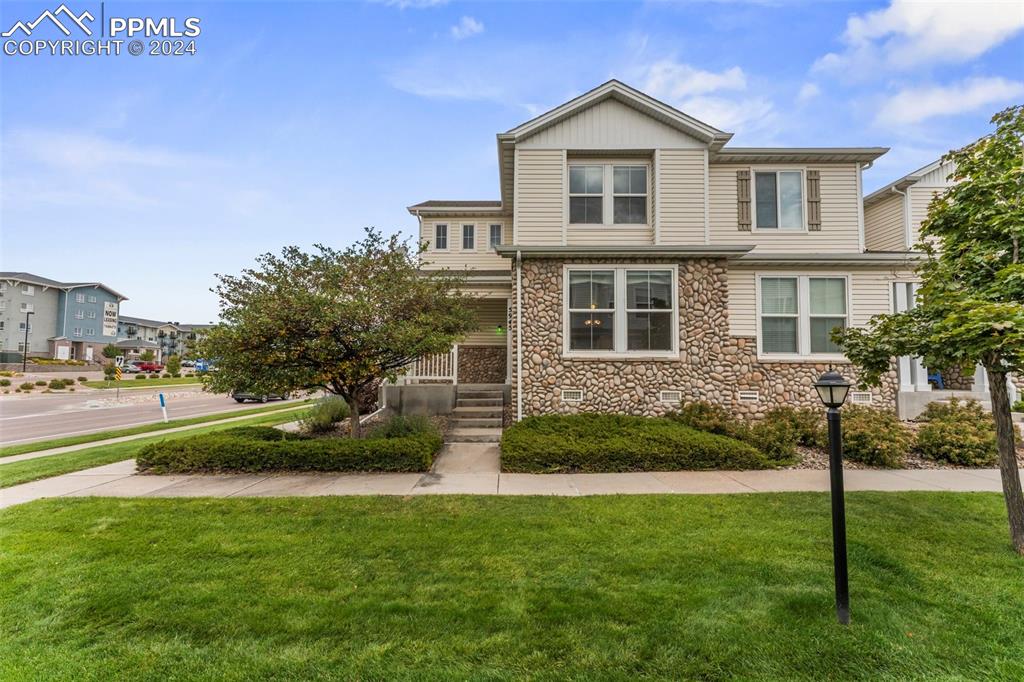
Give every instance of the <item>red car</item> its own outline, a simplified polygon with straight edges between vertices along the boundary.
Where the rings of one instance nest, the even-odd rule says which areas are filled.
[[[135,361],[131,363],[141,371],[153,373],[156,372],[160,372],[164,369],[164,365],[151,361]]]

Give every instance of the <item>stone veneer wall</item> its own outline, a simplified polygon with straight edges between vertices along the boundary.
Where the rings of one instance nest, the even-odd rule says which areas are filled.
[[[970,373],[966,374],[959,368],[953,368],[940,371],[943,381],[945,390],[972,390],[974,385],[974,369],[971,368]]]
[[[458,383],[496,383],[505,384],[507,376],[507,350],[505,346],[460,346],[458,350]]]
[[[821,407],[812,385],[829,364],[809,362],[758,362],[755,339],[728,335],[728,263],[723,259],[622,259],[615,263],[679,264],[679,360],[616,360],[570,359],[562,357],[563,263],[590,263],[607,266],[608,260],[578,259],[524,260],[522,276],[523,364],[523,416],[551,413],[606,412],[654,416],[676,409],[679,404],[659,402],[660,390],[680,390],[684,401],[704,400],[722,404],[736,413],[756,417],[776,406]],[[871,389],[874,406],[894,410],[898,385],[895,370],[884,378],[881,387]],[[512,405],[516,404],[517,381],[515,356],[516,328],[514,293],[508,329],[513,342]],[[579,403],[562,402],[561,389],[583,389],[585,398]],[[739,402],[740,390],[760,391],[758,402]],[[840,364],[835,367],[854,382],[858,373],[852,365]]]

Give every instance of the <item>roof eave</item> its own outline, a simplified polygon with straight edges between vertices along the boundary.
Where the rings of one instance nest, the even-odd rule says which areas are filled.
[[[667,247],[663,246],[550,246],[498,245],[494,250],[503,257],[512,258],[519,254],[525,257],[537,258],[584,257],[602,257],[625,258],[635,257],[652,258],[722,258],[732,259],[738,258],[755,248],[751,245]]]

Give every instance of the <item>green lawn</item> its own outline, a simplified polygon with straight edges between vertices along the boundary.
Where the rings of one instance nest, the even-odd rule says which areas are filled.
[[[121,390],[129,389],[153,387],[187,385],[197,385],[202,383],[201,378],[197,376],[189,377],[148,379],[142,380],[133,379],[136,375],[124,374],[121,383]],[[97,381],[86,381],[83,385],[94,388],[103,389],[116,389],[117,381],[110,381],[101,380]]]
[[[104,440],[124,436],[160,431],[167,429],[205,423],[240,416],[270,412],[297,407],[297,403],[288,403],[263,406],[254,408],[237,410],[189,418],[171,420],[166,423],[158,422],[132,427],[52,439],[4,447],[0,447],[0,464],[2,464],[2,458],[37,451]]]
[[[1010,552],[1002,499],[997,494],[857,493],[849,494],[852,624],[848,629],[834,623],[828,496],[800,494],[706,496],[354,498],[231,499],[69,499],[40,501],[0,512],[0,679],[426,679],[855,679],[1024,679],[1024,560]]]
[[[52,455],[5,464],[0,459],[0,488],[133,458],[138,450],[147,444],[156,441],[190,437],[223,429],[252,425],[273,425],[297,420],[304,413],[300,411],[291,411],[284,413],[277,411],[247,419],[174,433],[161,435],[110,445],[103,445],[58,455]]]

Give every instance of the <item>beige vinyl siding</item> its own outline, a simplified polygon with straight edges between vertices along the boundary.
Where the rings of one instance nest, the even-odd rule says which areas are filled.
[[[421,241],[427,245],[427,250],[421,254],[421,261],[425,267],[488,270],[504,270],[509,268],[508,260],[499,256],[488,245],[490,225],[500,223],[503,227],[503,243],[511,243],[511,227],[507,218],[480,216],[452,215],[453,216],[423,218],[420,236]],[[448,250],[436,250],[434,244],[436,224],[446,224],[448,228]],[[462,225],[475,224],[475,248],[471,251],[462,249]]]
[[[652,245],[654,241],[654,231],[652,227],[646,226],[586,225],[573,225],[569,224],[567,230],[567,245],[621,245],[625,246],[638,245]]]
[[[861,198],[858,189],[856,164],[841,164],[806,166],[783,165],[757,166],[752,168],[820,170],[821,213],[822,227],[820,232],[769,230],[746,232],[737,230],[737,170],[750,169],[749,165],[727,164],[711,164],[709,171],[710,244],[732,244],[754,245],[759,252],[832,252],[855,253],[860,251],[859,225],[858,215]]]
[[[464,345],[506,346],[507,333],[497,334],[498,325],[507,330],[507,312],[506,307],[507,303],[505,299],[479,299],[472,304],[477,312],[477,329],[467,335],[459,344]]]
[[[731,336],[756,337],[757,322],[756,275],[791,276],[807,275],[838,276],[848,276],[850,283],[851,326],[865,326],[872,316],[892,312],[891,293],[892,283],[896,281],[911,281],[915,278],[912,271],[881,268],[847,267],[837,266],[826,269],[816,268],[811,263],[807,267],[798,268],[792,267],[781,268],[761,267],[731,267],[728,274],[729,290],[728,316]]]
[[[666,149],[659,152],[659,162],[658,193],[656,207],[660,243],[667,245],[686,245],[703,244],[705,240],[705,153],[703,149],[685,150],[674,150]]]
[[[918,185],[924,186],[943,187],[955,184],[947,178],[948,176],[955,171],[956,165],[951,162],[946,162],[929,172],[920,176],[918,181]]]
[[[910,206],[910,222],[912,243],[916,244],[920,238],[920,226],[927,216],[928,212],[928,207],[934,195],[944,190],[943,188],[933,187],[924,187],[915,185],[909,188],[908,191]]]
[[[703,143],[614,99],[607,99],[586,109],[567,119],[520,141],[517,145],[520,149],[548,149],[599,150],[681,148],[703,148]]]
[[[565,197],[566,155],[564,150],[516,149],[515,195],[515,243],[522,245],[558,245],[564,242],[565,208]]]
[[[868,251],[901,251],[907,249],[904,221],[905,216],[903,195],[894,192],[887,196],[865,207],[865,243]]]

